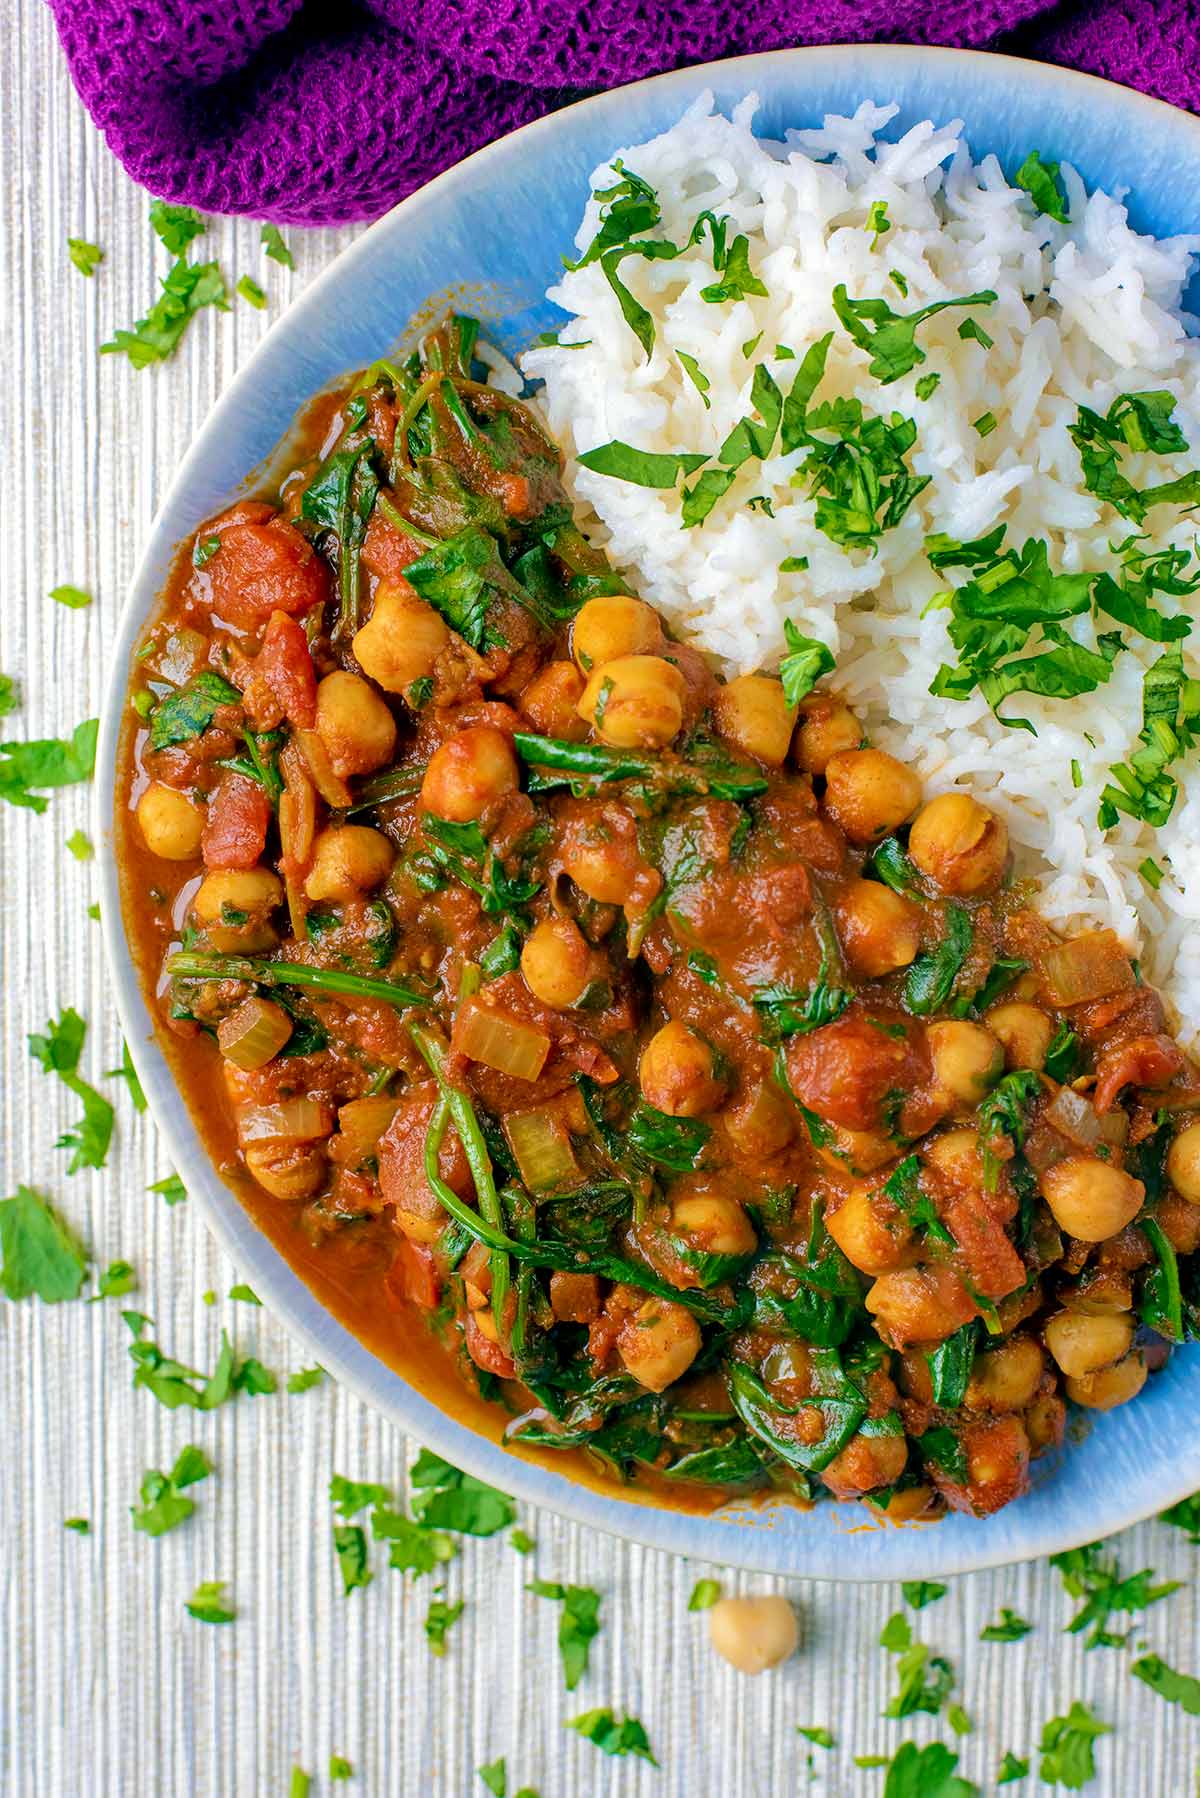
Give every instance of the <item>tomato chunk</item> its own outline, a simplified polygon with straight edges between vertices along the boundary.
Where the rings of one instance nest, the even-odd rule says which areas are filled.
[[[193,572],[191,594],[200,608],[232,626],[253,629],[274,611],[298,616],[327,598],[328,570],[307,539],[280,514],[269,512],[263,520],[261,507],[240,506],[234,508],[207,528],[207,534],[219,537],[219,546],[203,567]]]
[[[787,1052],[788,1076],[796,1098],[826,1120],[850,1130],[872,1130],[888,1124],[888,1106],[894,1106],[914,1090],[928,1073],[928,1054],[918,1025],[894,1026],[905,1033],[897,1037],[863,1014],[852,1013],[807,1035],[794,1037]]]
[[[370,519],[361,550],[361,561],[368,570],[382,578],[402,578],[404,569],[419,558],[423,552],[420,545],[384,519],[378,511]]]
[[[316,700],[316,678],[307,637],[301,626],[285,612],[276,610],[271,615],[264,637],[262,650],[254,667],[288,721],[298,729],[312,729],[315,722]]]
[[[201,842],[201,850],[206,868],[224,870],[253,868],[262,858],[273,810],[266,792],[259,783],[233,770],[226,770],[210,800]]]
[[[395,1257],[386,1277],[386,1284],[391,1296],[400,1301],[414,1304],[425,1310],[435,1310],[441,1295],[441,1275],[436,1255],[428,1246],[401,1238]]]

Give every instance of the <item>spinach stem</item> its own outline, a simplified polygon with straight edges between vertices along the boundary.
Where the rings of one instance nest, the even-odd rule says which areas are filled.
[[[254,958],[181,951],[168,959],[167,972],[174,977],[189,980],[233,979],[264,986],[290,986],[307,987],[320,991],[379,999],[401,1010],[428,1004],[431,996],[419,993],[399,983],[301,964],[277,962]]]

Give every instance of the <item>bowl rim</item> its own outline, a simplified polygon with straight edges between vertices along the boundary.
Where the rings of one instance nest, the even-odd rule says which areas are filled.
[[[1065,1527],[1022,1528],[966,1542],[939,1556],[937,1524],[887,1525],[857,1505],[821,1504],[845,1536],[886,1530],[898,1551],[863,1569],[831,1556],[829,1531],[784,1541],[770,1526],[771,1510],[757,1512],[766,1527],[733,1529],[727,1524],[751,1521],[745,1507],[730,1506],[726,1519],[628,1500],[510,1453],[422,1395],[335,1319],[255,1224],[207,1156],[157,1037],[124,931],[120,874],[114,849],[118,754],[134,648],[161,587],[157,571],[187,533],[188,497],[194,467],[255,387],[259,367],[282,337],[303,333],[331,290],[371,259],[380,240],[467,187],[482,164],[521,163],[581,112],[613,116],[613,141],[620,137],[622,105],[643,90],[679,91],[680,110],[709,85],[755,86],[754,69],[791,64],[799,80],[821,65],[834,70],[853,59],[864,94],[896,65],[938,73],[972,65],[987,82],[1018,78],[1053,96],[1126,108],[1153,131],[1181,136],[1200,161],[1200,120],[1161,100],[1081,71],[996,53],[914,45],[843,44],[755,52],[658,74],[600,93],[544,116],[477,150],[398,203],[341,250],[272,324],[212,407],[164,490],[118,619],[102,707],[93,792],[103,944],[122,1030],[166,1150],[206,1225],[284,1327],[333,1377],[388,1420],[479,1478],[569,1519],[656,1548],[757,1571],[847,1581],[978,1571],[1041,1557],[1094,1539],[1098,1528],[1077,1517]],[[1200,1483],[1200,1434],[1189,1457],[1180,1449],[1178,1481],[1101,1521],[1106,1535],[1128,1526],[1191,1494]]]

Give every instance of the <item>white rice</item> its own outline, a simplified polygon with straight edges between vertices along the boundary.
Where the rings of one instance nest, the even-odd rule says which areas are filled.
[[[879,744],[916,763],[930,793],[964,782],[1004,813],[1024,866],[1042,874],[1044,913],[1062,928],[1111,923],[1173,1004],[1188,1038],[1200,1031],[1200,755],[1175,766],[1181,789],[1171,820],[1157,832],[1126,818],[1105,834],[1095,820],[1109,768],[1137,747],[1144,669],[1163,652],[1130,630],[1107,687],[1067,702],[1016,694],[1003,709],[1032,719],[1037,737],[998,724],[977,692],[966,703],[931,698],[927,689],[941,662],[956,662],[944,609],[921,615],[932,594],[964,575],[937,575],[922,554],[927,533],[974,539],[1004,521],[1010,546],[1045,537],[1055,569],[1118,569],[1111,547],[1135,528],[1087,493],[1068,428],[1081,401],[1103,413],[1122,391],[1168,388],[1186,438],[1200,453],[1200,348],[1186,337],[1181,298],[1200,236],[1156,240],[1131,230],[1121,194],[1088,193],[1073,168],[1062,167],[1071,223],[1042,217],[991,156],[973,163],[960,122],[919,124],[895,141],[882,134],[898,108],[871,104],[773,145],[753,136],[754,95],[725,119],[706,94],[663,136],[613,153],[657,190],[664,218],[650,235],[684,243],[698,212],[708,207],[750,238],[750,263],[770,295],[712,305],[699,292],[714,280],[709,239],[676,260],[624,259],[619,275],[655,317],[656,343],[648,361],[597,264],[566,274],[549,295],[571,317],[555,346],[522,357],[525,374],[544,379],[548,421],[569,455],[617,438],[651,451],[716,453],[730,428],[749,410],[753,363],[764,359],[786,393],[797,364],[774,358],[777,343],[802,352],[825,331],[835,332],[820,399],[853,393],[869,414],[897,411],[919,423],[910,466],[933,481],[873,554],[842,550],[814,527],[814,502],[789,482],[805,451],[748,462],[702,528],[681,529],[681,492],[651,490],[570,466],[574,494],[611,556],[678,631],[728,673],[778,666],[785,617],[836,652],[838,684]],[[886,296],[899,312],[991,287],[998,301],[974,312],[995,347],[958,338],[962,310],[946,310],[919,327],[925,365],[882,387],[833,314],[831,292],[840,281],[853,297]],[[1200,463],[1193,455],[1126,457],[1121,467],[1138,486],[1168,479]],[[1149,512],[1153,546],[1194,543],[1197,525],[1166,504]],[[708,410],[675,352],[692,355],[710,382]],[[866,214],[882,199],[892,226],[873,250]],[[594,238],[600,206],[589,199],[576,240],[581,250]],[[1150,855],[1166,872],[1156,893],[1137,870]],[[917,378],[936,370],[942,379],[930,401],[915,398]],[[972,422],[990,410],[998,427],[981,439]],[[744,503],[757,493],[772,501],[774,518]],[[780,573],[784,558],[804,556],[807,572]],[[1081,641],[1095,642],[1087,618],[1068,626]],[[888,278],[894,269],[908,282],[906,300]],[[607,163],[591,185],[612,185]]]

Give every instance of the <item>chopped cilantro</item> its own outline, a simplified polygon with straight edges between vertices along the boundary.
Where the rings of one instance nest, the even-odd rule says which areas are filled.
[[[98,720],[90,719],[80,724],[69,739],[46,739],[0,744],[0,799],[42,813],[49,803],[33,789],[56,788],[90,780],[94,770]]]
[[[1119,1563],[1115,1556],[1105,1561],[1101,1544],[1094,1543],[1051,1556],[1049,1563],[1059,1571],[1065,1589],[1072,1596],[1086,1601],[1067,1626],[1068,1633],[1089,1632],[1085,1646],[1090,1649],[1098,1646],[1121,1647],[1128,1639],[1131,1629],[1119,1634],[1107,1629],[1109,1618],[1115,1612],[1136,1613],[1165,1598],[1179,1588],[1180,1582],[1174,1581],[1153,1585],[1153,1569],[1144,1569],[1132,1576],[1122,1579]]]
[[[203,1450],[194,1445],[187,1445],[180,1453],[169,1474],[151,1469],[143,1476],[140,1489],[140,1503],[130,1508],[134,1528],[154,1537],[162,1535],[190,1517],[195,1509],[194,1500],[183,1495],[184,1489],[208,1477],[214,1469]]]
[[[988,1642],[1011,1643],[1022,1639],[1032,1631],[1033,1625],[1007,1607],[1002,1607],[999,1621],[988,1625],[980,1632],[979,1640]]]
[[[308,1390],[322,1383],[326,1377],[325,1370],[319,1365],[302,1369],[288,1376],[285,1389],[291,1394],[298,1394]]]
[[[99,264],[104,258],[104,252],[98,245],[80,238],[68,237],[66,241],[70,258],[76,269],[86,277],[92,277]]]
[[[890,1763],[877,1757],[856,1757],[856,1765],[887,1765],[888,1771],[882,1798],[978,1798],[978,1787],[955,1773],[958,1762],[958,1755],[941,1743],[933,1742],[920,1749],[912,1742],[902,1743]]]
[[[963,1707],[957,1703],[951,1703],[947,1709],[947,1720],[953,1732],[959,1736],[971,1733],[973,1727],[970,1717]]]
[[[261,1301],[249,1286],[244,1283],[236,1283],[230,1288],[228,1296],[230,1300],[245,1302],[261,1307]]]
[[[1164,870],[1150,857],[1146,857],[1139,866],[1138,873],[1153,890],[1159,890],[1164,877]]]
[[[832,671],[835,665],[835,658],[826,645],[817,640],[804,637],[790,618],[784,620],[783,626],[788,652],[780,662],[779,676],[784,688],[785,698],[789,706],[796,706],[807,696],[822,677]],[[786,561],[781,567],[788,568]]]
[[[666,489],[675,487],[681,474],[690,475],[707,459],[702,453],[666,454],[642,451],[616,440],[582,453],[577,457],[580,464],[591,471],[650,488]]]
[[[1200,1493],[1180,1501],[1160,1514],[1160,1520],[1185,1531],[1193,1544],[1200,1546]]]
[[[0,717],[6,716],[18,708],[20,701],[15,681],[11,676],[0,674]]]
[[[1038,151],[1034,149],[1027,157],[1014,177],[1016,186],[1029,194],[1038,211],[1060,223],[1068,222],[1065,194],[1059,180],[1059,164],[1056,160],[1043,162]]]
[[[213,1624],[225,1624],[235,1620],[236,1612],[223,1596],[228,1582],[224,1580],[202,1581],[196,1588],[191,1599],[185,1602],[185,1608],[192,1617],[200,1621]]]
[[[915,340],[917,327],[927,319],[949,308],[993,304],[998,296],[992,290],[986,290],[949,300],[934,302],[908,315],[896,314],[886,300],[874,298],[851,300],[844,285],[839,284],[833,291],[833,308],[843,327],[857,345],[870,355],[869,372],[885,386],[893,382],[927,359]]]
[[[360,1525],[347,1524],[333,1526],[333,1540],[343,1584],[343,1592],[346,1597],[355,1589],[364,1588],[370,1583],[373,1577],[369,1567],[366,1534]]]
[[[958,335],[961,340],[967,341],[972,340],[978,342],[986,351],[994,347],[994,341],[991,337],[975,319],[970,317],[960,322],[958,329]]]
[[[477,1769],[478,1774],[495,1798],[510,1798],[508,1790],[506,1761],[503,1756],[494,1762]],[[511,1798],[537,1798],[537,1794],[530,1787],[523,1787],[511,1796]]]
[[[743,343],[741,347],[741,352],[744,359],[749,360],[753,355],[762,339],[763,333],[761,331],[752,338]]]
[[[1112,1732],[1112,1727],[1096,1719],[1085,1705],[1076,1700],[1067,1715],[1049,1719],[1042,1730],[1039,1748],[1041,1753],[1040,1776],[1048,1784],[1060,1783],[1069,1789],[1079,1790],[1094,1777],[1096,1772],[1093,1743],[1101,1735]]]
[[[66,841],[66,848],[77,861],[86,862],[94,858],[94,847],[88,835],[81,830],[75,830]]]
[[[86,1250],[36,1191],[21,1185],[14,1196],[0,1201],[0,1252],[4,1257],[0,1275],[0,1288],[9,1299],[19,1300],[36,1294],[45,1303],[56,1303],[79,1296],[89,1258]]]
[[[420,1577],[453,1559],[458,1551],[451,1537],[445,1531],[426,1527],[408,1518],[388,1505],[376,1504],[371,1517],[372,1534],[375,1540],[386,1540],[389,1544],[389,1567]]]
[[[941,377],[939,373],[931,371],[918,378],[914,390],[918,400],[925,401],[931,397],[940,384]]]
[[[1075,423],[1068,428],[1079,453],[1085,489],[1112,506],[1122,516],[1141,526],[1148,510],[1162,503],[1191,506],[1200,501],[1200,470],[1144,489],[1135,488],[1120,468],[1121,452],[1172,454],[1184,453],[1190,446],[1173,416],[1175,397],[1164,389],[1124,393],[1115,398],[1104,416],[1081,404]]]
[[[77,586],[62,584],[50,590],[49,597],[68,609],[75,610],[83,609],[91,605],[93,596]]]
[[[460,1600],[450,1605],[442,1599],[433,1599],[430,1604],[424,1620],[424,1630],[432,1653],[439,1658],[446,1654],[446,1638],[448,1630],[460,1617],[465,1607],[465,1601]]]
[[[289,1798],[310,1798],[312,1776],[305,1770],[298,1766],[292,1768],[289,1784]]]
[[[422,1451],[410,1471],[410,1482],[415,1487],[411,1507],[414,1518],[424,1527],[480,1536],[491,1536],[515,1521],[515,1504],[509,1496],[461,1471],[427,1449]]]
[[[877,201],[871,204],[865,226],[866,230],[873,233],[871,247],[872,251],[877,248],[880,240],[892,227],[887,215],[887,202]]]
[[[184,1365],[164,1353],[157,1344],[143,1339],[142,1333],[151,1320],[139,1313],[123,1312],[134,1338],[128,1349],[135,1366],[133,1386],[147,1388],[159,1403],[172,1410],[182,1406],[201,1411],[213,1409],[243,1392],[250,1396],[273,1392],[276,1385],[274,1377],[252,1356],[240,1362],[227,1333],[222,1332],[222,1346],[212,1373],[208,1376]]]
[[[1179,647],[1166,652],[1146,670],[1143,683],[1143,725],[1139,737],[1140,746],[1127,761],[1110,768],[1111,781],[1103,788],[1097,822],[1103,830],[1114,826],[1121,812],[1159,829],[1170,818],[1178,796],[1178,783],[1169,766],[1193,748],[1200,737],[1200,679],[1187,677]]]
[[[573,1692],[587,1670],[591,1642],[600,1631],[599,1614],[601,1594],[593,1588],[534,1580],[525,1589],[539,1597],[561,1602],[563,1609],[558,1628],[558,1643],[566,1688]]]
[[[81,1517],[73,1517],[64,1520],[64,1528],[81,1535],[90,1535],[90,1523],[88,1519]]]
[[[677,351],[677,357],[693,385],[701,397],[706,410],[711,408],[711,401],[708,397],[711,384],[694,358],[685,352]]]
[[[919,1610],[946,1595],[949,1589],[945,1584],[923,1580],[902,1582],[902,1592],[905,1600],[914,1610]]]
[[[152,202],[149,211],[150,221],[154,230],[170,254],[176,257],[181,256],[193,239],[206,231],[206,223],[191,205],[173,204],[158,198]]]
[[[779,571],[787,573],[807,571],[809,564],[809,559],[804,556],[790,556],[783,559],[779,565]]]
[[[830,1730],[823,1726],[796,1726],[797,1732],[814,1745],[827,1750],[832,1749],[835,1744],[835,1739]]]
[[[913,1640],[910,1626],[902,1613],[894,1613],[880,1635],[880,1645],[899,1656],[897,1664],[898,1689],[883,1713],[887,1718],[902,1718],[918,1712],[938,1713],[953,1687],[954,1675],[949,1663],[941,1656],[932,1655],[928,1647]]]
[[[1030,1759],[1017,1757],[1011,1750],[1006,1752],[997,1774],[996,1783],[1001,1785],[1021,1780],[1028,1775],[1030,1767]]]
[[[147,1110],[147,1103],[141,1083],[133,1064],[127,1043],[123,1040],[121,1066],[105,1072],[105,1078],[118,1078],[126,1081],[130,1098],[136,1112],[141,1115]]]
[[[267,222],[262,225],[260,236],[267,257],[290,269],[295,267],[294,257],[284,240],[277,225]]]
[[[979,416],[974,422],[974,429],[981,438],[985,438],[997,428],[997,421],[993,412],[987,411]]]
[[[136,370],[167,359],[177,347],[191,319],[203,308],[212,306],[222,310],[230,309],[226,288],[218,263],[191,264],[181,257],[162,282],[163,292],[150,311],[129,330],[119,328],[111,341],[101,345],[100,354],[124,353]]]
[[[331,1782],[345,1781],[353,1778],[354,1768],[347,1758],[334,1754],[330,1756],[329,1767],[329,1778]]]
[[[114,1260],[102,1274],[92,1302],[111,1297],[124,1296],[137,1288],[137,1275],[132,1265],[123,1260]]]
[[[719,1581],[707,1577],[696,1582],[690,1595],[687,1608],[690,1612],[701,1611],[712,1607],[719,1599],[721,1590]]]
[[[82,1168],[104,1168],[114,1124],[114,1112],[111,1104],[77,1073],[87,1027],[85,1021],[69,1006],[59,1019],[48,1022],[45,1034],[33,1033],[28,1038],[29,1052],[45,1071],[54,1073],[83,1104],[84,1114],[78,1125],[58,1138],[56,1146],[73,1150],[67,1173],[75,1173]]]
[[[342,1516],[348,1519],[356,1516],[368,1506],[388,1506],[391,1502],[391,1493],[388,1487],[377,1483],[350,1480],[335,1472],[331,1477],[329,1495],[332,1503]]]
[[[1190,1715],[1200,1716],[1200,1679],[1174,1671],[1155,1654],[1147,1654],[1134,1661],[1130,1672],[1168,1702],[1177,1703]]]
[[[565,1722],[566,1726],[578,1732],[608,1756],[621,1757],[632,1754],[657,1767],[643,1724],[631,1716],[618,1720],[611,1709],[605,1707],[593,1709]]]
[[[514,1551],[522,1555],[526,1555],[532,1552],[536,1546],[535,1539],[521,1527],[517,1526],[512,1529],[509,1538],[510,1543]]]
[[[700,298],[711,304],[721,304],[731,300],[744,299],[750,296],[768,297],[768,289],[753,273],[749,264],[749,245],[747,236],[738,234],[725,250],[714,234],[714,267],[721,276],[721,280],[700,290]]]
[[[261,286],[249,275],[242,275],[237,282],[235,291],[253,307],[258,310],[264,310],[267,305],[267,295]]]
[[[183,1183],[177,1174],[172,1173],[149,1186],[146,1190],[161,1196],[168,1205],[173,1206],[185,1200],[188,1196]]]

